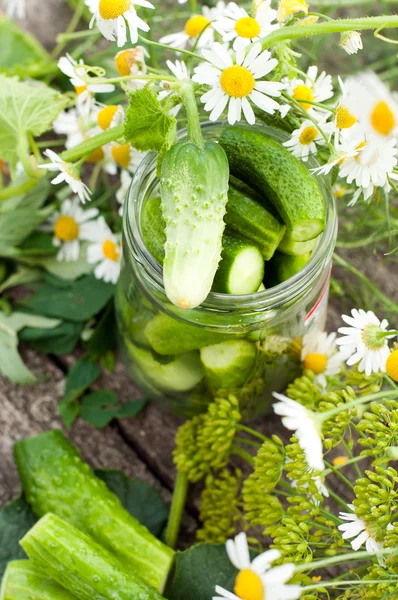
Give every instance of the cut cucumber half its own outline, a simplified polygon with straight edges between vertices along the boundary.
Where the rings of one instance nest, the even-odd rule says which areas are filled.
[[[293,240],[286,234],[283,238],[278,247],[278,251],[288,255],[298,256],[313,252],[313,251],[317,245],[319,237],[313,239],[305,242],[298,242]]]
[[[257,291],[264,277],[264,259],[258,247],[249,242],[230,236],[224,236],[223,241],[222,261],[220,263],[213,284],[212,290],[221,293],[241,295],[253,293]]]
[[[268,275],[270,285],[277,285],[291,278],[304,268],[311,258],[311,253],[295,256],[284,255],[284,254],[277,252],[269,264],[269,268],[267,271],[267,277]]]
[[[200,360],[199,353],[194,351],[177,356],[170,362],[164,364],[155,359],[151,351],[136,346],[126,339],[124,339],[128,351],[132,359],[138,364],[144,375],[156,388],[166,392],[185,392],[194,388],[202,379],[204,375],[204,371]]]
[[[205,375],[210,387],[214,391],[221,389],[232,389],[240,387],[245,384],[249,378],[254,366],[256,358],[256,349],[253,343],[246,340],[230,340],[222,343],[202,348],[200,352],[201,361],[205,369]]]

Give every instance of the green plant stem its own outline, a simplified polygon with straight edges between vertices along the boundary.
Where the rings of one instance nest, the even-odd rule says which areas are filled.
[[[98,148],[110,142],[118,140],[123,136],[124,125],[122,124],[115,127],[107,129],[107,130],[95,136],[73,148],[64,152],[60,155],[62,159],[67,162],[74,162],[81,158],[85,155],[89,155]]]
[[[165,534],[165,543],[172,548],[175,548],[178,536],[186,499],[188,491],[189,483],[187,475],[178,470],[173,495],[172,503],[168,522]]]
[[[251,455],[246,451],[242,448],[234,444],[231,447],[231,454],[235,455],[241,458],[247,462],[251,465],[255,464],[254,463],[254,459],[252,455]]]
[[[179,94],[186,110],[188,119],[188,139],[199,146],[204,147],[204,141],[200,125],[199,113],[195,96],[192,85],[190,84],[183,84],[179,89]]]
[[[326,466],[327,466],[328,470],[332,472],[338,477],[352,490],[354,490],[354,487],[350,482],[341,472],[328,462],[324,461]]]
[[[203,57],[200,55],[196,53],[187,50],[183,48],[177,48],[170,46],[168,46],[159,42],[156,42],[147,38],[142,37],[144,36],[139,35],[139,40],[144,43],[155,46],[163,48],[165,50],[173,51],[178,53],[197,58],[198,59],[203,61]]]
[[[59,42],[63,42],[63,43],[74,40],[93,36],[98,35],[98,31],[94,29],[90,30],[90,29],[86,30],[82,30],[77,32],[65,33],[58,34],[57,39]]]
[[[262,445],[258,443],[247,439],[247,438],[240,437],[235,437],[233,441],[248,445],[252,447],[260,448],[261,446]]]
[[[383,582],[383,580],[369,580],[358,579],[354,580],[344,581],[345,580],[338,581],[322,582],[324,583],[315,584],[303,587],[301,590],[302,592],[331,587],[344,586],[353,586],[375,584],[379,584]],[[390,578],[387,580],[386,578],[385,582],[388,583],[393,580]]]
[[[80,0],[77,5],[73,14],[70,22],[66,30],[64,35],[73,33],[78,25],[83,13],[84,7],[85,7],[84,0]],[[57,44],[53,51],[52,50],[51,56],[54,58],[58,57],[62,51],[65,45],[67,40],[65,38],[61,40],[57,39]]]
[[[258,432],[247,426],[240,424],[237,425],[237,430],[243,431],[250,434],[251,435],[260,439],[264,442],[264,441],[268,441],[268,438],[262,434]]]
[[[39,176],[39,172],[34,169],[33,165],[29,151],[29,147],[27,138],[26,138],[25,134],[20,134],[18,142],[18,155],[21,161],[24,168],[26,174],[31,178],[37,180]]]
[[[366,404],[375,400],[381,400],[398,397],[398,388],[397,390],[384,392],[379,392],[365,396],[349,403],[342,405],[330,410],[323,413],[318,413],[317,417],[323,422],[342,412],[363,404]]]
[[[349,460],[345,463],[339,466],[335,466],[335,468],[343,467],[347,465],[353,464],[355,469],[358,476],[358,477],[362,477],[363,475],[360,468],[357,463],[366,458],[365,456],[358,456],[354,457],[346,441],[344,439],[342,443],[349,457]]]
[[[0,190],[0,203],[10,198],[27,193],[37,185],[39,180],[31,178],[21,183],[16,185],[12,185]]]
[[[364,551],[350,552],[312,562],[307,564],[301,564],[295,565],[295,572],[300,572],[308,570],[312,571],[312,570],[321,568],[325,568],[338,563],[345,562],[358,561],[363,559],[365,560],[369,560],[369,554],[366,550]],[[386,550],[381,550],[380,554],[385,555],[390,554],[395,556],[396,552],[391,552],[391,549],[384,549]]]
[[[327,487],[329,494],[329,496],[335,500],[335,502],[339,504],[344,510],[345,511],[350,512],[350,510],[348,504],[342,499],[332,490],[328,487]]]
[[[297,25],[284,27],[274,31],[260,40],[262,44],[263,49],[267,49],[279,42],[313,36],[350,31],[356,31],[385,28],[398,28],[398,15],[381,16],[358,18],[342,19],[302,26]]]

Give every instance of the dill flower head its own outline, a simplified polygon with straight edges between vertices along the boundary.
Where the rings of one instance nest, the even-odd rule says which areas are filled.
[[[365,448],[360,454],[374,458],[373,465],[379,465],[384,464],[391,459],[388,453],[390,448],[398,447],[398,401],[394,400],[387,400],[383,404],[374,402],[370,404],[370,411],[365,412],[362,419],[358,424],[358,429],[364,433],[366,437],[359,438],[358,443]]]

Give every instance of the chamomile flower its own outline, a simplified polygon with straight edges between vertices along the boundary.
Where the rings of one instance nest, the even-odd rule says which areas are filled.
[[[233,593],[217,585],[215,589],[217,595],[213,596],[213,600],[241,600],[245,598],[253,600],[294,600],[300,597],[301,589],[300,585],[286,585],[293,575],[294,571],[294,566],[291,562],[271,569],[271,563],[280,558],[280,550],[273,549],[260,554],[251,561],[246,534],[242,532],[236,536],[234,540],[228,540],[226,544],[226,550],[231,563],[239,572],[235,580]]]
[[[91,224],[92,225],[87,234],[87,239],[92,243],[88,246],[87,253],[87,259],[90,264],[95,264],[94,275],[99,279],[116,284],[120,273],[120,264],[122,249],[118,237],[110,230],[103,217],[99,217],[96,222]]]
[[[333,332],[329,334],[322,332],[318,332],[304,338],[301,359],[304,369],[312,371],[315,375],[315,379],[322,387],[326,387],[327,382],[326,377],[332,375],[337,375],[340,371],[345,355],[336,348],[336,340],[337,334]]]
[[[136,46],[135,48],[131,48],[118,52],[115,57],[115,65],[119,74],[124,77],[132,75],[132,76],[136,75],[137,76],[146,75],[147,71],[146,61],[145,60],[149,55],[145,48],[141,46]],[[131,89],[139,89],[145,86],[148,82],[144,79],[132,79],[125,82],[126,86]]]
[[[270,4],[270,0],[268,0],[260,5],[254,17],[250,17],[248,13],[234,2],[230,2],[225,9],[225,15],[214,23],[214,27],[222,36],[224,42],[233,42],[233,48],[236,50],[241,47],[246,47],[280,26],[274,22],[276,17],[276,11],[271,8]]]
[[[138,41],[138,29],[148,33],[150,28],[148,24],[137,15],[136,6],[152,9],[155,7],[147,0],[95,0],[88,0],[87,5],[94,14],[88,27],[92,28],[95,21],[103,36],[110,41],[117,41],[117,45],[120,47],[124,46],[127,41],[127,25],[129,29],[131,43],[134,44]]]
[[[100,109],[97,115],[97,122],[100,129],[104,131],[110,128],[114,127],[123,123],[124,122],[125,114],[124,108],[120,105],[108,105]]]
[[[350,80],[344,82],[339,76],[338,79],[342,94],[335,111],[335,116],[334,121],[336,133],[336,143],[340,143],[340,138],[344,139],[344,137],[347,132],[352,137],[356,135],[358,130],[360,136],[363,132],[362,128],[359,123],[359,118],[358,105],[359,97],[364,95],[365,91],[360,84]]]
[[[287,87],[287,91],[293,99],[297,100],[302,107],[314,116],[319,115],[325,116],[325,111],[318,107],[313,106],[311,102],[323,103],[334,95],[331,75],[323,71],[320,74],[317,66],[314,65],[309,67],[306,79],[295,78],[291,80],[284,78]]]
[[[80,205],[79,198],[68,199],[63,202],[60,210],[52,215],[49,220],[39,228],[43,231],[49,231],[53,232],[53,245],[59,248],[57,255],[57,260],[69,262],[78,260],[80,253],[80,242],[86,239],[87,231],[90,221],[97,216],[99,211],[95,208],[83,210]]]
[[[184,48],[195,45],[199,48],[209,48],[214,42],[214,38],[215,30],[211,22],[223,16],[225,5],[224,1],[218,1],[215,8],[210,8],[206,6],[202,6],[202,14],[193,15],[187,20],[183,31],[178,32],[164,36],[160,40],[161,43],[178,48]]]
[[[79,63],[72,58],[69,54],[67,54],[58,60],[58,68],[70,79],[70,83],[73,85],[78,96],[78,104],[81,110],[84,105],[86,114],[91,110],[94,96],[95,93],[109,93],[114,91],[115,86],[112,84],[101,83],[103,84],[89,83],[87,84],[83,77],[86,75],[86,69],[77,65],[84,65],[83,59],[80,59]]]
[[[288,148],[293,155],[303,160],[303,162],[308,161],[309,156],[317,152],[317,148],[316,144],[324,141],[322,134],[314,124],[309,120],[304,120],[300,128],[293,131],[291,135],[291,139],[283,143],[284,146]]]
[[[360,547],[364,544],[368,553],[378,555],[379,563],[383,566],[383,560],[381,554],[383,547],[382,543],[374,538],[368,528],[364,520],[357,517],[355,513],[355,506],[350,504],[348,506],[352,511],[352,513],[340,512],[339,517],[344,523],[337,528],[342,532],[343,539],[352,539],[351,546],[354,551],[358,551]],[[393,529],[391,523],[386,529]]]
[[[166,63],[169,69],[175,77],[181,81],[188,80],[190,79],[188,68],[185,62],[177,59],[174,63],[167,59]],[[168,96],[172,93],[169,82],[163,80],[160,85],[163,89],[158,95],[159,100],[162,100]],[[175,106],[168,112],[176,117],[182,105],[180,102],[179,104]]]
[[[129,144],[124,144],[112,143],[110,146],[110,152],[114,162],[120,167],[134,173],[137,168],[141,162],[146,153],[137,151]]]
[[[303,13],[306,15],[308,14],[308,5],[305,0],[280,0],[277,14],[278,20],[281,23],[285,22],[289,18],[296,14]]]
[[[363,49],[363,45],[362,38],[360,33],[356,31],[352,31],[350,32],[346,32],[341,34],[340,43],[339,42],[340,47],[344,49],[346,53],[350,55],[357,54],[359,50]]]
[[[374,373],[385,372],[387,359],[390,353],[388,342],[394,335],[386,335],[388,325],[388,321],[384,318],[381,322],[376,315],[371,311],[352,309],[351,316],[342,315],[342,319],[350,327],[342,327],[337,331],[344,336],[336,340],[337,345],[341,346],[343,350],[349,357],[346,363],[350,366],[359,363],[358,368],[359,372],[364,372],[368,376]]]
[[[127,170],[123,169],[120,174],[120,186],[116,193],[116,199],[120,205],[119,215],[123,215],[123,207],[127,192],[131,183],[132,179],[131,173]]]
[[[274,392],[273,395],[278,401],[273,407],[275,413],[282,416],[282,422],[285,427],[294,432],[298,440],[300,446],[304,452],[308,466],[317,471],[322,471],[325,467],[323,459],[323,453],[321,437],[321,429],[315,414],[307,409],[302,405],[282,394]]]
[[[26,15],[26,7],[25,0],[5,0],[4,4],[5,6],[6,14],[8,18],[13,18],[15,17],[19,19],[25,19]]]
[[[334,151],[326,164],[311,170],[312,173],[316,174],[327,175],[336,166],[342,165],[346,161],[357,156],[362,151],[364,147],[359,140],[360,138],[352,137],[354,138],[345,138],[340,142],[336,141]]]
[[[252,125],[255,121],[255,115],[250,103],[251,102],[267,113],[272,114],[279,109],[279,104],[272,98],[280,96],[284,86],[281,82],[259,81],[266,75],[272,71],[278,63],[277,59],[271,58],[271,54],[267,51],[262,52],[260,43],[253,44],[246,57],[245,51],[242,47],[234,55],[226,50],[221,44],[215,43],[211,50],[203,50],[202,54],[209,63],[204,63],[195,68],[195,73],[192,79],[196,82],[208,85],[211,89],[201,97],[205,111],[211,112],[209,117],[211,121],[217,120],[228,105],[228,120],[231,125],[241,120],[242,110],[246,121]]]
[[[63,161],[62,158],[50,149],[44,150],[44,155],[50,159],[50,163],[39,165],[39,168],[45,169],[51,171],[59,171],[59,174],[50,182],[55,185],[56,185],[64,181],[68,184],[73,192],[78,195],[82,203],[90,199],[91,193],[88,187],[81,181],[78,170],[74,164]]]

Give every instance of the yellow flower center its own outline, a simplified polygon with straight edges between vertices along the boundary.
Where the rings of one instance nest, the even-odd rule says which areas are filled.
[[[305,100],[314,101],[314,95],[312,89],[304,84],[299,84],[294,90],[293,94],[293,98],[299,101],[299,103],[303,108],[307,110],[311,108],[311,104]]]
[[[396,122],[394,114],[388,105],[385,101],[380,101],[374,108],[371,115],[371,122],[374,129],[379,133],[386,136],[390,135],[392,131],[396,126]]]
[[[356,124],[357,120],[355,116],[351,114],[347,108],[340,104],[336,111],[336,127],[339,129],[347,129],[351,127]]]
[[[367,146],[367,142],[365,141],[363,141],[356,146],[356,150],[358,150],[360,151]],[[358,162],[359,162],[360,152],[355,156],[355,160]]]
[[[227,95],[238,98],[244,97],[251,93],[255,85],[255,80],[253,75],[246,67],[235,65],[225,69],[221,74],[220,81],[221,86]]]
[[[54,230],[55,236],[59,239],[65,242],[73,241],[78,237],[79,231],[79,227],[77,223],[73,217],[66,215],[60,215],[55,223]]]
[[[312,371],[315,374],[322,374],[325,370],[328,362],[328,358],[325,354],[317,353],[311,353],[305,357],[304,362],[304,369]]]
[[[96,163],[101,162],[104,158],[105,156],[104,151],[102,147],[99,147],[90,154],[86,160],[86,162],[91,163]]]
[[[100,0],[99,5],[99,12],[101,17],[106,20],[115,19],[120,16],[124,14],[128,9],[130,5],[130,0]]]
[[[348,188],[344,186],[340,185],[336,185],[334,188],[334,195],[336,198],[340,198],[345,196],[348,190]]]
[[[122,76],[126,76],[130,75],[131,68],[137,61],[137,56],[141,57],[141,50],[135,49],[128,49],[120,52],[115,56],[115,65],[118,72]]]
[[[202,15],[198,15],[196,16],[192,16],[186,23],[185,28],[185,32],[189,37],[194,38],[198,36],[204,29],[204,28],[208,26],[210,22],[207,18]]]
[[[277,17],[279,22],[283,22],[289,17],[297,13],[304,12],[307,16],[308,12],[308,4],[303,0],[280,0]]]
[[[300,135],[299,140],[302,145],[308,145],[312,143],[316,139],[318,135],[318,131],[315,127],[311,126],[309,126],[304,129]]]
[[[83,92],[87,90],[87,86],[85,85],[81,86],[75,86],[75,90],[78,96],[82,94]]]
[[[108,129],[115,114],[117,112],[118,106],[114,105],[110,105],[105,107],[98,113],[97,120],[99,126],[104,130]]]
[[[103,248],[102,246],[104,256],[108,259],[116,262],[118,261],[120,256],[120,252],[118,246],[111,240],[107,239],[103,244]]]
[[[391,352],[387,359],[386,364],[386,371],[387,373],[393,380],[398,382],[398,349],[396,349]]]
[[[348,456],[339,456],[333,459],[333,465],[335,466],[339,466],[346,463],[348,460]]]
[[[245,569],[240,571],[235,580],[234,593],[242,600],[263,600],[264,596],[264,589],[263,584],[259,576],[250,569]]]
[[[235,26],[235,30],[239,37],[251,39],[259,35],[261,30],[259,23],[253,18],[249,17],[245,17],[237,20]]]
[[[129,144],[121,144],[113,146],[111,151],[114,159],[117,164],[124,168],[128,167],[130,160],[130,148]]]
[[[312,578],[311,578],[313,582],[317,582],[321,581],[322,577],[320,576],[312,576]]]

